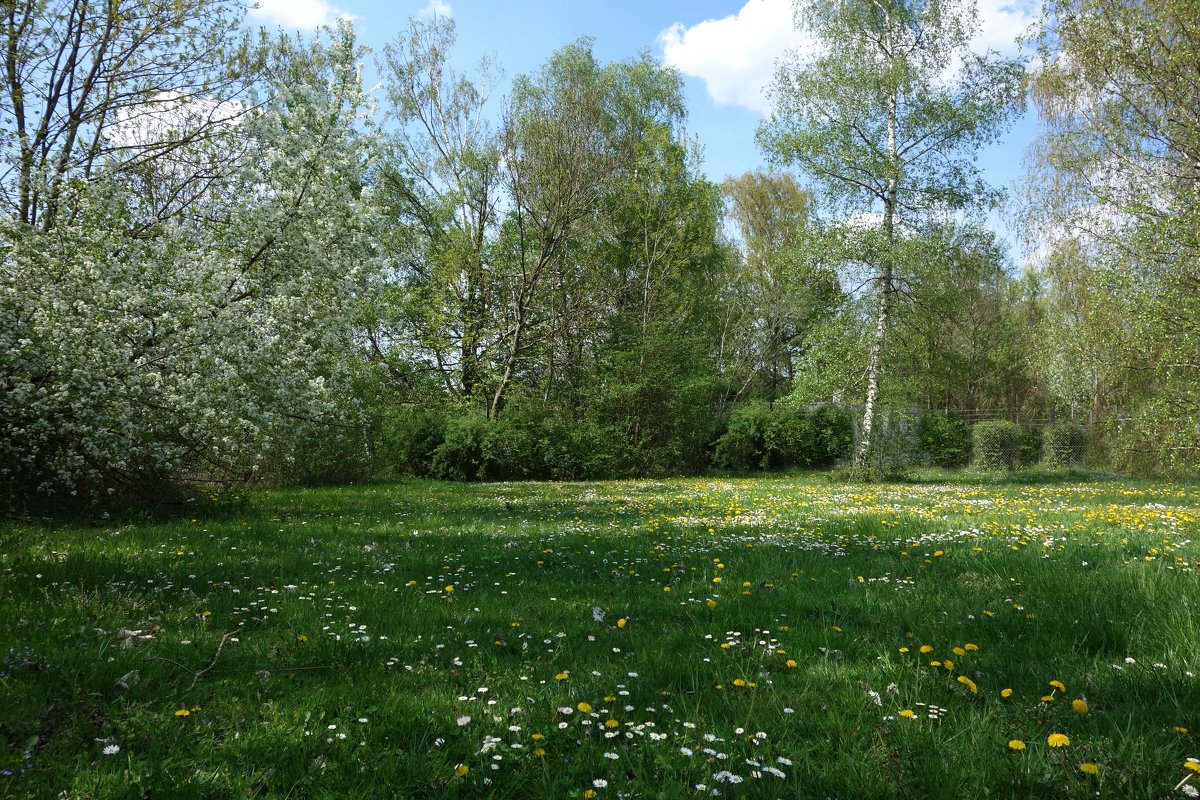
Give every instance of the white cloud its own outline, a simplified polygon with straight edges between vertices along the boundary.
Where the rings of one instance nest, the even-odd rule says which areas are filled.
[[[449,3],[444,0],[429,0],[426,6],[416,13],[419,18],[427,19],[433,17],[444,17],[448,18],[453,16],[452,9]]]
[[[677,22],[659,34],[658,40],[663,49],[663,61],[686,75],[703,80],[714,104],[740,106],[768,116],[772,108],[765,94],[775,75],[777,59],[794,50],[803,56],[813,53],[813,42],[794,26],[792,0],[748,0],[738,13],[723,18],[706,20],[689,27]],[[979,0],[978,9],[979,32],[971,44],[975,51],[995,50],[1010,57],[1019,51],[1015,37],[1024,33],[1036,19],[1039,7],[1036,0]],[[444,0],[430,0],[431,5],[441,4]]]
[[[311,30],[323,25],[332,25],[336,19],[348,15],[326,0],[256,0],[249,12],[251,17],[289,29],[300,30]]]
[[[978,52],[986,50],[995,50],[1006,56],[1016,55],[1019,49],[1015,39],[1020,35],[1024,34],[1038,16],[1039,4],[1030,0],[978,0],[978,23],[981,29],[972,42],[972,49]]]
[[[738,13],[719,19],[706,20],[688,28],[678,22],[659,34],[659,42],[663,49],[663,62],[685,74],[705,81],[709,95],[715,104],[741,106],[767,115],[772,108],[764,92],[774,77],[777,59],[791,48],[802,48],[803,36],[793,28],[792,0],[748,0]]]

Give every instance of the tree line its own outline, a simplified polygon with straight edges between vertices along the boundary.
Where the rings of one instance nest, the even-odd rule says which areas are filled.
[[[6,57],[0,107],[0,487],[9,506],[34,498],[147,499],[176,488],[210,483],[351,481],[410,474],[455,478],[583,478],[851,462],[867,470],[884,456],[880,418],[897,408],[1027,419],[1076,419],[1093,423],[1093,464],[1142,473],[1194,473],[1200,461],[1198,351],[1200,136],[1196,2],[1049,1],[1032,39],[1037,63],[972,51],[974,8],[956,0],[797,2],[795,18],[818,44],[812,55],[784,60],[771,90],[775,111],[757,135],[771,168],[713,183],[701,173],[701,144],[688,135],[682,78],[646,53],[605,64],[585,37],[559,48],[538,71],[507,81],[487,58],[469,75],[453,68],[454,24],[447,18],[413,19],[375,59],[381,90],[363,88],[364,52],[347,22],[308,39],[250,31],[240,1],[192,0],[157,5],[123,0],[12,0],[0,6]],[[1005,205],[1029,244],[1019,264],[983,222],[1004,198],[975,168],[979,148],[1003,136],[1031,97],[1043,122],[1024,188]]]

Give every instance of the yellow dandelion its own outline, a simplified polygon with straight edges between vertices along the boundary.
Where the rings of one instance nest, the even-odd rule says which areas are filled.
[[[786,663],[787,668],[792,669],[797,668],[797,662],[793,659],[787,659]]]
[[[1178,734],[1184,734],[1188,733],[1188,728],[1180,726],[1175,726],[1173,729],[1174,732]]]
[[[1184,768],[1194,773],[1200,774],[1200,760],[1193,758],[1187,758],[1183,764]]]
[[[907,653],[911,650],[907,647],[903,647],[899,648],[899,653]]]
[[[1070,740],[1067,735],[1060,733],[1051,733],[1047,738],[1047,744],[1051,747],[1056,748],[1070,745]]]
[[[304,643],[310,641],[306,634],[298,634],[297,637],[297,642]]]
[[[613,729],[619,727],[619,722],[614,719],[610,719],[605,721],[604,726],[609,729]]]
[[[716,600],[710,598],[706,602],[707,608],[714,608],[718,605]]]
[[[1008,742],[1008,746],[1011,750],[1018,751],[1024,750],[1026,748],[1026,744],[1021,740],[1017,739],[1013,739]]]
[[[934,648],[930,645],[925,644],[921,646],[919,650],[921,654],[928,654],[932,652]]]
[[[746,680],[739,678],[733,680],[732,682],[733,686],[742,687],[746,686]]]
[[[952,648],[952,652],[956,655],[961,657],[966,655],[966,652],[964,648],[955,646],[957,647]]]
[[[535,757],[544,757],[546,752],[544,749],[539,747],[540,748],[535,748],[532,752]]]
[[[565,672],[560,672],[555,675],[555,681],[564,681],[569,678],[569,674]]]
[[[454,771],[454,775],[458,777],[463,777],[467,775],[469,771],[469,767],[464,763],[460,763],[455,767]]]
[[[535,733],[530,737],[534,741],[540,741],[544,740],[545,736],[539,733]]]
[[[1012,688],[1005,688],[1001,690],[1000,694],[1002,698],[1008,698],[1012,696],[1013,692]]]
[[[617,622],[617,628],[624,629],[628,623],[626,618],[620,618]]]
[[[964,649],[972,652],[980,650],[977,644],[971,643],[967,643],[964,645]]]
[[[1090,762],[1084,762],[1079,765],[1080,772],[1090,775],[1098,775],[1099,771],[1099,768],[1097,764]]]
[[[1050,695],[1044,695],[1041,697],[1041,701],[1046,703],[1050,703],[1054,701],[1054,697],[1051,693]]]
[[[589,703],[585,702],[580,702],[577,706],[577,710],[582,713],[589,713],[593,711],[592,707]]]
[[[722,579],[718,576],[719,577],[715,577],[712,579],[712,583],[717,584],[721,583]]]
[[[1073,700],[1071,704],[1074,711],[1081,715],[1087,714],[1089,710],[1089,706],[1085,699],[1078,698]]]
[[[914,718],[916,715],[914,711],[910,709],[904,709],[899,712],[899,716],[907,718]]]
[[[174,715],[177,717],[185,717],[190,716],[190,711],[185,708],[175,710]]]
[[[444,587],[444,592],[447,593],[453,593],[455,590],[453,585],[448,585]]]
[[[1061,692],[1065,692],[1065,685],[1061,681],[1057,680],[1053,680],[1049,682],[1049,685]]]
[[[957,679],[958,682],[966,686],[973,694],[977,693],[977,686],[971,679],[966,676],[960,675]]]
[[[589,789],[584,792],[583,796],[586,800],[590,800],[593,798],[597,797],[597,792],[593,789]]]

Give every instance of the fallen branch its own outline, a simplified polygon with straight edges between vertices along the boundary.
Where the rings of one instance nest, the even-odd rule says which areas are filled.
[[[197,671],[193,671],[176,661],[167,658],[154,656],[150,660],[156,660],[171,664],[193,675],[192,681],[185,693],[190,692],[195,686],[201,677],[209,672],[215,667],[228,640],[242,631],[241,626],[223,635],[209,664],[205,667]]]

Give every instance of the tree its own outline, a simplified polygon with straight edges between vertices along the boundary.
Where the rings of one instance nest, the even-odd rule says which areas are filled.
[[[84,182],[68,169],[44,205],[30,204],[39,214],[23,220],[18,210],[0,225],[0,472],[10,495],[49,494],[89,497],[160,493],[182,483],[247,479],[262,469],[274,447],[296,433],[339,420],[336,397],[351,341],[347,308],[373,266],[374,216],[364,192],[364,176],[373,159],[372,137],[362,132],[364,102],[352,30],[343,26],[322,43],[277,42],[256,85],[258,96],[238,121],[180,144],[154,164],[163,173],[222,154],[228,159],[182,207],[147,196],[145,175],[124,159],[96,161]],[[188,34],[167,29],[150,49],[189,43]],[[67,12],[46,24],[69,31],[78,21]],[[87,73],[67,72],[63,83],[84,80]],[[100,78],[110,83],[115,64],[101,69]],[[200,24],[186,16],[177,25]]]
[[[973,161],[975,151],[1001,134],[1020,105],[1022,68],[1018,61],[969,51],[974,22],[971,7],[951,0],[844,0],[835,3],[803,2],[796,6],[797,25],[807,28],[817,41],[817,55],[804,61],[795,56],[781,66],[773,88],[774,114],[759,130],[759,142],[777,161],[796,165],[824,190],[830,207],[843,214],[879,219],[873,235],[862,240],[861,260],[870,267],[878,303],[866,373],[865,407],[856,462],[865,467],[870,449],[887,336],[897,292],[900,242],[935,214],[989,207],[998,197],[979,180]],[[947,75],[947,64],[958,68]]]
[[[1044,348],[1054,374],[1059,402],[1086,399],[1091,417],[1103,420],[1115,437],[1112,446],[1118,465],[1147,470],[1195,471],[1200,463],[1200,267],[1200,75],[1200,8],[1194,0],[1162,0],[1143,4],[1118,0],[1057,0],[1047,3],[1038,38],[1042,65],[1031,83],[1044,130],[1030,154],[1029,234],[1049,256],[1044,273],[1050,285],[1051,306]],[[1125,413],[1110,414],[1113,407],[1125,406]]]
[[[771,403],[790,391],[796,357],[818,321],[827,318],[840,301],[840,289],[835,275],[816,257],[818,233],[813,217],[814,198],[789,175],[757,172],[727,179],[722,187],[729,214],[739,233],[740,270],[731,280],[732,296],[725,301],[742,314],[729,336],[743,342],[750,368],[737,394],[741,395],[753,383],[758,383]]]
[[[199,144],[214,136],[225,136],[231,123],[247,111],[247,91],[261,75],[263,48],[240,29],[245,7],[235,0],[183,0],[169,4],[122,0],[11,0],[0,6],[5,64],[0,112],[0,209],[22,224],[49,230],[74,213],[63,193],[90,180],[99,173],[130,173],[188,149],[193,161],[175,160],[176,169],[170,173],[172,188],[184,196],[183,187],[204,182],[215,165],[199,162]]]

